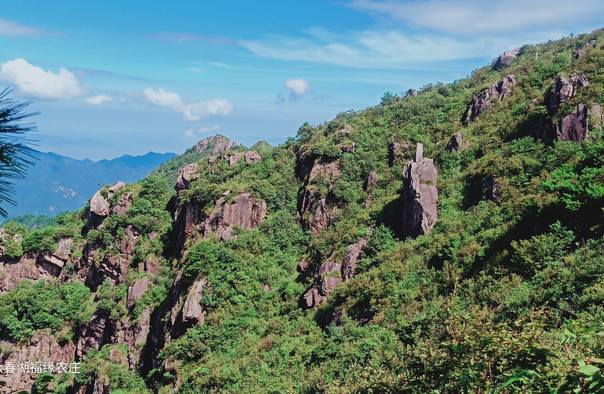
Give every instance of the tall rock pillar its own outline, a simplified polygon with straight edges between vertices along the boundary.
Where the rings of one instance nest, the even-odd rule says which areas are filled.
[[[437,171],[433,163],[433,159],[423,158],[423,146],[420,142],[417,146],[415,160],[408,162],[405,167],[403,175],[403,226],[404,236],[415,237],[428,233],[437,222],[438,211],[437,207],[438,195],[438,191],[436,186],[437,178]]]

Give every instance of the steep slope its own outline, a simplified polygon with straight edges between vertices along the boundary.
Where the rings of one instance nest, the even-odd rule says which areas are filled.
[[[110,160],[102,160],[95,162],[88,160],[77,160],[49,152],[35,155],[39,158],[29,170],[27,178],[15,180],[15,198],[18,202],[18,206],[7,206],[7,213],[11,216],[30,214],[36,215],[40,214],[55,215],[61,212],[75,210],[85,205],[88,199],[98,188],[100,184],[112,184],[118,181],[131,182],[139,181],[164,162],[177,155],[171,153],[161,154],[152,152],[139,156],[126,155]]]
[[[59,391],[194,392],[551,392],[602,390],[604,295],[604,143],[601,107],[604,102],[604,32],[598,31],[545,44],[521,47],[456,83],[425,86],[421,91],[363,111],[341,113],[334,120],[315,127],[306,124],[286,144],[259,152],[236,146],[220,135],[206,140],[138,184],[119,184],[97,191],[84,211],[63,216],[57,226],[29,232],[14,224],[3,228],[0,312],[2,363],[18,361],[24,354],[41,363],[48,358],[80,362],[80,375],[58,374],[50,384]],[[11,389],[31,388],[32,374],[3,376]]]

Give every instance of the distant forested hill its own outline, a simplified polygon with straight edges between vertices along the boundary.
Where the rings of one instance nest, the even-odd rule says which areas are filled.
[[[163,154],[151,152],[141,156],[124,155],[118,158],[94,162],[90,160],[78,160],[50,152],[38,154],[39,159],[29,171],[25,179],[16,180],[14,198],[18,206],[6,206],[9,216],[29,214],[37,215],[41,214],[55,215],[61,212],[75,210],[85,205],[94,192],[99,189],[99,184],[112,184],[118,181],[133,182],[140,180],[162,163],[177,155],[170,153]]]

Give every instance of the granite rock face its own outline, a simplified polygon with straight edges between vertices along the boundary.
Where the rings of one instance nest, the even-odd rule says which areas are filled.
[[[191,182],[199,178],[199,165],[196,163],[192,163],[186,165],[179,170],[178,178],[176,183],[175,188],[178,191],[186,189],[190,187]]]
[[[510,50],[503,53],[499,56],[497,60],[493,66],[493,70],[500,71],[506,68],[515,58],[519,56],[520,52],[520,48],[517,48]]]
[[[555,113],[558,109],[561,103],[571,100],[576,94],[578,89],[589,86],[588,80],[584,74],[580,74],[576,75],[570,75],[568,80],[561,76],[557,77],[555,81],[554,86],[551,90],[548,105],[548,109],[551,113]]]
[[[589,121],[589,108],[584,104],[578,104],[572,113],[560,120],[555,126],[555,132],[557,140],[566,141],[571,141],[576,142],[585,140],[587,138]]]
[[[391,167],[396,161],[405,159],[410,148],[409,144],[405,142],[401,144],[401,143],[397,142],[393,142],[388,145],[389,163]]]
[[[461,133],[460,134],[459,132],[452,135],[446,147],[446,151],[450,152],[451,153],[455,153],[459,151],[463,147],[464,147],[463,143],[463,139]]]
[[[469,104],[462,118],[462,122],[465,126],[470,122],[474,121],[479,117],[481,113],[493,106],[492,101],[496,99],[501,102],[512,93],[512,87],[516,85],[517,81],[515,75],[511,74],[500,81],[492,85],[491,88],[484,90],[477,94]]]
[[[206,280],[202,279],[195,282],[192,286],[184,302],[182,310],[182,320],[184,323],[195,324],[203,324],[205,321],[205,311],[202,305],[203,296],[203,292],[206,285]]]
[[[369,192],[375,186],[379,183],[379,178],[377,173],[373,171],[368,175],[368,176],[365,182],[364,189],[365,191]]]
[[[438,200],[438,191],[436,186],[437,178],[437,172],[432,159],[423,158],[423,148],[422,144],[418,144],[415,160],[408,162],[404,169],[403,178],[403,192],[402,196],[403,208],[403,231],[405,236],[414,237],[428,233],[437,222],[438,212],[437,204]]]
[[[323,262],[315,274],[315,280],[312,286],[303,296],[304,304],[307,308],[318,307],[326,301],[329,295],[341,282],[345,282],[351,279],[355,275],[357,266],[360,261],[364,249],[369,242],[369,238],[363,238],[360,241],[349,246],[346,254],[342,261],[338,260],[333,252],[324,262]]]

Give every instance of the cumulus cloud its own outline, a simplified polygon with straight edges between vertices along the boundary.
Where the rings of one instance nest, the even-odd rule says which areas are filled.
[[[107,102],[111,102],[113,99],[112,97],[105,94],[101,94],[91,97],[87,98],[85,101],[86,103],[94,105],[101,105]]]
[[[311,88],[310,84],[306,80],[302,79],[288,79],[283,82],[285,87],[290,90],[290,93],[293,97],[298,98],[304,96]]]
[[[166,107],[183,114],[186,119],[195,121],[205,117],[216,115],[222,116],[227,115],[233,111],[233,105],[227,99],[221,98],[211,100],[196,102],[186,102],[176,93],[167,91],[161,88],[157,89],[153,89],[149,88],[144,90],[144,96],[147,101],[157,106]]]
[[[3,19],[0,19],[0,36],[40,36],[45,35],[62,36],[66,34],[46,30],[34,27],[24,25],[11,21]]]
[[[58,73],[47,71],[39,67],[33,65],[22,59],[16,59],[3,63],[0,69],[0,80],[15,85],[19,94],[32,98],[45,99],[60,99],[71,98],[83,94],[84,90],[73,73],[65,68],[61,67]]]

